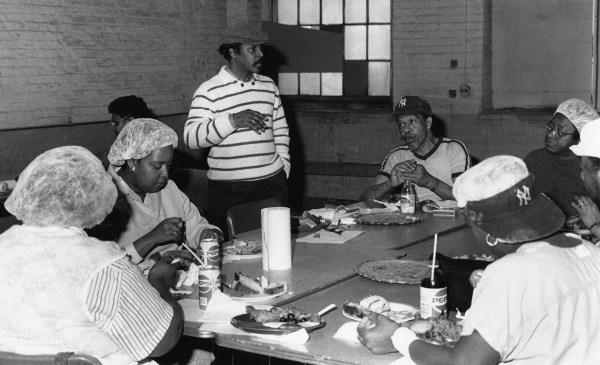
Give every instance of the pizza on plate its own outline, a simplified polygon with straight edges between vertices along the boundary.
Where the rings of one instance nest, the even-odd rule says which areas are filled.
[[[399,212],[384,212],[364,214],[357,217],[356,222],[360,224],[371,225],[404,225],[418,223],[423,221],[423,216],[420,214],[414,214],[404,213],[397,211]]]
[[[424,262],[411,260],[403,260],[391,259],[389,260],[378,260],[365,262],[356,267],[356,272],[360,275],[373,280],[382,282],[406,284],[420,284],[421,280],[428,275],[430,270],[428,262]]]

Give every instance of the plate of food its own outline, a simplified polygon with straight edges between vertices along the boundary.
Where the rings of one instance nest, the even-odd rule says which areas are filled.
[[[402,284],[420,284],[421,280],[430,273],[429,263],[421,261],[390,259],[384,260],[374,260],[364,262],[355,267],[355,272],[360,275],[369,279],[382,282]]]
[[[343,315],[348,318],[357,321],[361,321],[366,316],[365,311],[375,312],[384,315],[389,318],[398,323],[404,323],[415,319],[418,311],[415,307],[403,303],[389,302],[383,297],[376,295],[370,295],[358,301],[358,303],[349,301],[344,303],[343,308]]]
[[[262,243],[255,240],[246,239],[238,238],[233,238],[231,244],[223,246],[223,255],[232,259],[238,260],[249,259],[254,259],[262,257]]]
[[[408,324],[408,328],[414,332],[418,338],[426,342],[437,345],[441,345],[449,347],[454,347],[461,335],[462,327],[456,320],[446,318],[438,317],[437,318],[421,319],[417,319]]]
[[[356,217],[356,221],[358,224],[371,225],[405,225],[419,223],[423,221],[423,215],[419,214],[403,213],[399,211],[393,212],[383,212],[363,214]]]
[[[270,309],[258,309],[252,306],[246,306],[247,313],[236,316],[231,319],[231,325],[237,328],[250,333],[280,335],[290,333],[304,328],[308,333],[323,327],[327,324],[317,313],[309,313],[292,306],[278,307],[273,307]]]
[[[232,284],[224,284],[223,293],[227,295],[232,299],[247,302],[259,302],[266,301],[285,294],[288,292],[288,284],[285,282],[269,282],[267,278],[263,276],[259,279],[254,279],[236,271]]]

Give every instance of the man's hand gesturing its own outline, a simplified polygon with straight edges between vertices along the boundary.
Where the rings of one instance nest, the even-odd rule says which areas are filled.
[[[232,114],[233,123],[236,128],[249,128],[253,130],[258,134],[260,134],[265,131],[267,126],[265,122],[269,119],[262,114],[256,111],[249,109],[247,109],[240,112]]]

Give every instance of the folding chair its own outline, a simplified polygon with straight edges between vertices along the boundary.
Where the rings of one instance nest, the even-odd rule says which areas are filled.
[[[63,352],[52,355],[24,355],[13,353],[0,351],[0,364],[5,365],[101,365],[100,361],[92,356],[77,354],[70,352]]]
[[[227,213],[227,226],[230,240],[231,239],[240,233],[256,229],[261,227],[261,209],[271,207],[278,207],[282,206],[281,202],[273,198],[243,204],[230,207]]]

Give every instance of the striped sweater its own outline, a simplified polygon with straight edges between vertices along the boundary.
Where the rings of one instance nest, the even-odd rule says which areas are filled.
[[[270,78],[257,74],[253,74],[253,79],[247,82],[238,79],[229,71],[228,66],[223,66],[218,74],[200,85],[194,95],[188,117],[184,129],[184,142],[191,149],[212,147],[208,157],[209,170],[207,176],[210,180],[261,180],[274,175],[284,168],[288,177],[290,172],[289,131],[281,102],[278,88]],[[248,128],[235,128],[231,121],[232,115],[246,109],[253,109],[268,117],[266,132],[259,134]]]

